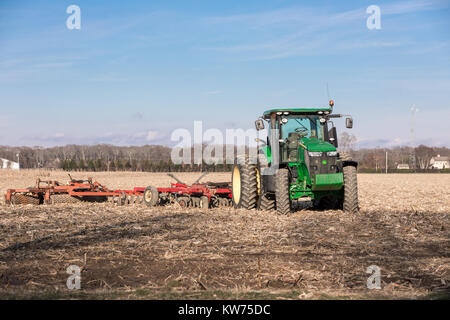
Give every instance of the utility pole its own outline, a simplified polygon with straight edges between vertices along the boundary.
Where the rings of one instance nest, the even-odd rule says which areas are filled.
[[[412,148],[410,156],[410,159],[411,169],[415,170],[416,166],[415,147],[415,114],[420,110],[414,106],[416,105],[414,104],[413,104],[410,110],[411,112],[411,130],[410,128],[411,136],[411,140]]]
[[[386,171],[385,171],[387,175],[388,171],[388,151],[386,151]]]
[[[17,157],[19,169],[20,169],[20,150],[16,155]]]

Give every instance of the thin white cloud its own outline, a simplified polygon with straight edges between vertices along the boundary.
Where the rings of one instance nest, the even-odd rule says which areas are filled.
[[[148,141],[153,141],[161,139],[164,135],[160,132],[152,130],[151,130],[147,132],[146,139]]]
[[[393,138],[371,139],[363,139],[355,143],[355,147],[360,149],[361,148],[377,148],[375,147],[384,148],[388,148],[408,146],[410,147],[413,146],[411,139],[406,139],[398,137]],[[445,139],[439,138],[422,138],[420,139],[416,139],[414,146],[422,145],[421,144],[434,147],[449,147],[449,141],[445,141]]]
[[[404,40],[400,41],[383,39],[374,41],[369,35],[366,26],[367,13],[365,7],[342,12],[333,12],[331,8],[309,8],[296,6],[276,10],[236,15],[205,18],[206,23],[226,26],[230,28],[239,28],[256,35],[240,40],[234,40],[230,45],[205,48],[209,50],[218,51],[233,54],[246,54],[251,55],[251,60],[270,59],[277,59],[295,56],[327,53],[330,48],[343,51],[357,49],[383,47],[396,47],[414,45],[411,41]],[[427,0],[418,0],[380,4],[382,17],[429,10],[438,10],[449,6],[450,2]],[[255,41],[249,42],[251,38],[260,39]],[[267,29],[266,33],[260,32]]]
[[[31,77],[37,74],[46,74],[53,71],[62,70],[74,66],[75,62],[65,58],[51,57],[41,57],[43,58],[21,59],[9,59],[0,62],[0,82],[9,82],[23,80]]]
[[[448,8],[450,5],[449,1],[441,0],[420,0],[416,1],[407,1],[385,4],[387,5],[380,5],[382,15],[386,15],[405,14],[415,12],[435,10],[439,10],[441,9]]]
[[[29,135],[16,138],[13,142],[14,144],[19,145],[31,146],[38,145],[46,147],[53,146],[71,144],[102,144],[102,143],[118,145],[132,145],[159,144],[168,145],[169,143],[168,135],[162,131],[149,130],[147,131],[138,132],[127,134],[123,134],[110,132],[106,132],[102,134],[85,136],[67,134],[60,132],[48,134],[43,133],[39,135],[29,136]],[[0,144],[2,144],[2,139],[0,139]]]
[[[390,41],[369,41],[365,42],[361,42],[345,43],[338,46],[338,48],[343,49],[349,49],[364,48],[385,47],[393,47],[404,46],[411,43],[404,41],[396,41],[398,42]]]

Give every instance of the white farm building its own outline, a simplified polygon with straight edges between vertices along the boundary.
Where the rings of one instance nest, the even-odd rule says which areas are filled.
[[[430,164],[433,169],[443,169],[450,168],[450,157],[443,157],[439,155],[436,157],[431,158]]]
[[[8,169],[19,170],[20,168],[20,166],[18,162],[15,162],[7,159],[1,158],[0,159],[0,168],[3,169]]]

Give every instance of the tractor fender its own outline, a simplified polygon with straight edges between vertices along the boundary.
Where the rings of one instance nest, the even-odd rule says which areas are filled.
[[[354,166],[356,169],[358,165],[358,162],[353,160],[344,160],[342,161],[342,165],[343,167],[350,166]]]

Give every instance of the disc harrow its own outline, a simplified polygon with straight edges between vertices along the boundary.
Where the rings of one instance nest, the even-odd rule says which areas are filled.
[[[48,204],[73,203],[90,202],[109,202],[119,206],[128,205],[139,205],[144,204],[150,207],[171,204],[177,204],[183,208],[195,207],[196,208],[206,208],[228,206],[232,206],[230,183],[226,182],[220,183],[215,182],[199,183],[199,180],[205,176],[205,173],[200,177],[191,185],[184,183],[170,173],[169,176],[176,180],[176,183],[171,183],[169,187],[157,187],[153,186],[143,187],[136,187],[130,190],[114,189],[109,189],[98,182],[94,182],[91,177],[86,180],[75,180],[69,175],[70,180],[67,184],[63,185],[56,181],[47,181],[37,178],[35,186],[24,189],[8,189],[4,199],[7,204],[16,205],[33,204],[31,205]]]

